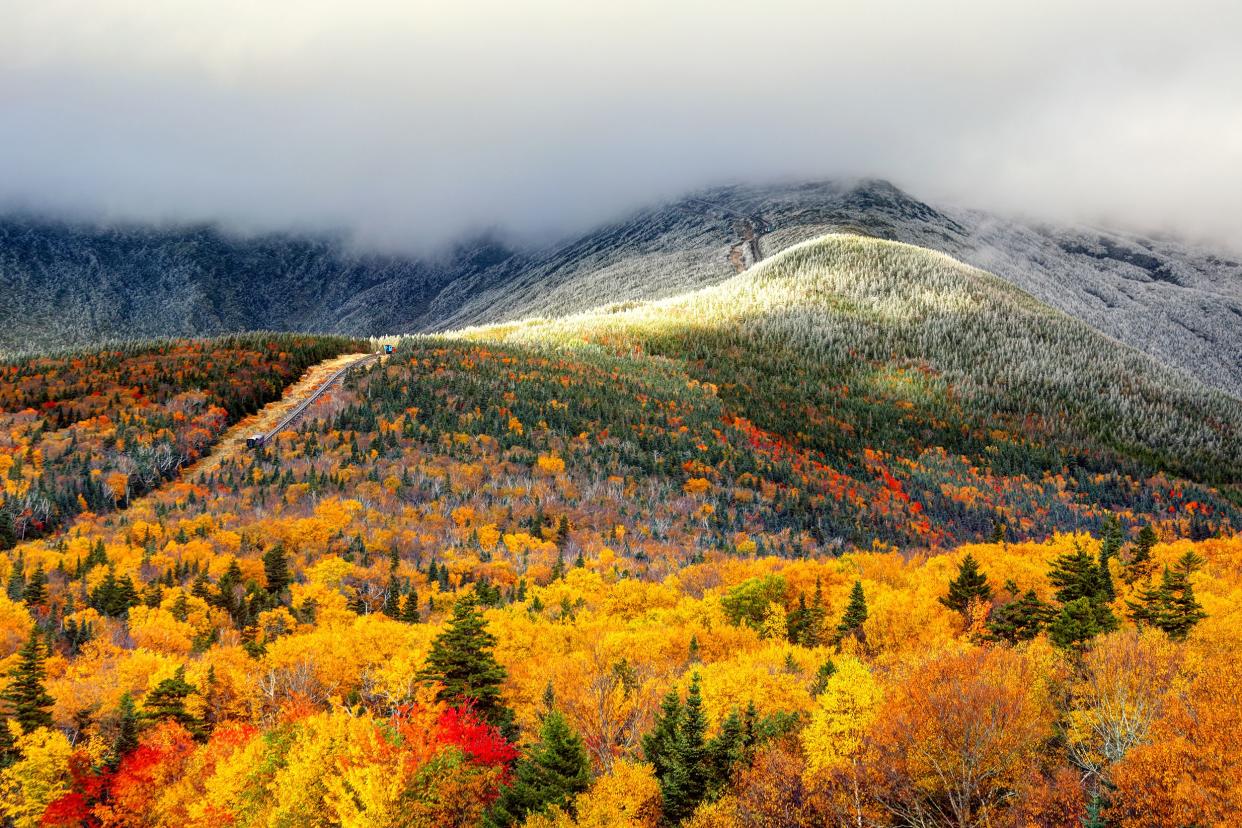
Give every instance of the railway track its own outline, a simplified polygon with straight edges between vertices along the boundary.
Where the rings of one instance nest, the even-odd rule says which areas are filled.
[[[352,362],[333,373],[308,396],[289,412],[269,431],[249,436],[245,440],[248,448],[256,448],[265,445],[272,440],[281,432],[295,424],[302,416],[308,408],[336,383],[352,370],[374,363],[380,358],[381,354],[373,353]]]

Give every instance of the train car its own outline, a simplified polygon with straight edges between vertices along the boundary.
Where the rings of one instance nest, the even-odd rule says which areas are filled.
[[[247,448],[260,448],[265,442],[266,436],[263,434],[256,434],[248,437],[247,436],[246,443]]]
[[[390,344],[384,345],[384,354],[388,355],[394,353],[394,347]]]

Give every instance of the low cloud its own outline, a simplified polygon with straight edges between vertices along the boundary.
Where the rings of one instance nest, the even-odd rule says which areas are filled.
[[[142,3],[114,0],[45,0],[0,8],[0,204],[100,218],[148,221],[220,221],[241,229],[346,228],[364,243],[421,251],[478,228],[497,226],[528,238],[572,232],[652,201],[713,183],[787,178],[874,175],[889,178],[919,196],[1030,216],[1163,230],[1242,245],[1242,50],[1236,48],[1242,9],[1236,2],[849,3],[780,1],[746,4],[638,1],[610,4],[557,0],[450,3],[297,0]]]

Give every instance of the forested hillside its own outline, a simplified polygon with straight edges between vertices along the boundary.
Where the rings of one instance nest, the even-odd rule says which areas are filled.
[[[260,334],[209,340],[136,344],[0,363],[0,476],[5,482],[0,498],[0,549],[10,548],[16,541],[53,531],[82,510],[100,514],[120,507],[178,475],[180,469],[202,455],[230,424],[280,396],[283,389],[312,364],[344,351],[365,349],[367,344],[340,337],[315,337],[281,334]]]
[[[329,331],[358,335],[447,330],[462,326],[579,312],[610,302],[664,298],[723,281],[762,258],[829,231],[857,233],[930,247],[996,273],[1054,307],[1233,396],[1242,396],[1242,262],[1226,254],[1168,240],[1080,227],[1052,227],[923,203],[882,181],[719,187],[634,213],[618,221],[541,248],[505,242],[499,234],[468,239],[451,249],[418,257],[376,254],[354,248],[342,237],[281,234],[238,236],[214,227],[91,226],[15,215],[0,219],[0,352],[83,345],[114,338],[211,335],[254,329]]]
[[[79,515],[62,531],[0,552],[0,715],[0,809],[15,825],[720,826],[1153,826],[1230,825],[1242,811],[1242,730],[1236,718],[1242,567],[1237,468],[1242,403],[1174,374],[991,276],[925,249],[841,235],[810,242],[715,288],[650,305],[402,342],[393,356],[349,376],[273,442]],[[74,359],[98,366],[74,398],[129,382],[129,362],[82,355],[40,361],[39,376],[72,373]],[[133,418],[133,441],[162,428],[152,418]],[[218,346],[167,343],[167,354]]]

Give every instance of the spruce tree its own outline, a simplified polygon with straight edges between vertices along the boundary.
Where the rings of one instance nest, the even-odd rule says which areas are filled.
[[[400,584],[395,576],[391,576],[385,592],[384,601],[382,607],[382,612],[390,618],[398,619],[401,614],[401,595]]]
[[[152,723],[167,720],[177,721],[196,737],[201,735],[201,726],[197,719],[185,709],[185,699],[197,689],[185,680],[185,666],[179,666],[173,677],[163,680],[152,690],[148,692],[143,704],[143,710],[141,717],[145,722]]]
[[[24,561],[19,557],[11,566],[9,578],[7,584],[7,595],[10,599],[15,601],[22,600],[25,590],[26,582],[24,572]]]
[[[503,736],[512,739],[517,735],[514,714],[501,700],[500,687],[506,676],[505,669],[495,660],[492,650],[496,640],[488,631],[482,615],[472,600],[464,598],[457,601],[447,628],[434,640],[424,667],[418,673],[419,680],[438,683],[437,700],[451,704],[467,705],[487,723],[499,729]]]
[[[521,824],[528,815],[541,813],[554,805],[571,811],[574,797],[588,788],[591,780],[590,761],[581,738],[571,729],[562,715],[553,710],[544,717],[538,742],[515,765],[512,782],[501,790],[498,798],[486,815],[484,824],[498,828]]]
[[[3,703],[7,717],[16,721],[26,734],[40,727],[52,727],[52,719],[50,710],[55,701],[47,692],[44,685],[45,675],[42,637],[37,627],[32,629],[27,641],[18,652],[19,661],[9,674],[10,682],[0,698]]]
[[[664,802],[665,815],[673,822],[678,822],[690,816],[706,796],[711,770],[706,741],[706,719],[702,704],[699,673],[695,672],[692,677],[684,705],[674,754],[675,760],[672,770],[673,784],[670,788],[672,796],[666,796]]]
[[[47,588],[48,579],[41,562],[35,569],[26,583],[23,592],[22,599],[30,608],[42,605],[47,599]]]
[[[1049,625],[1049,637],[1055,645],[1064,649],[1073,649],[1081,647],[1088,641],[1105,630],[1101,625],[1097,612],[1097,606],[1090,598],[1082,597],[1065,604]]]
[[[421,620],[418,604],[418,595],[412,587],[405,597],[401,613],[400,620],[406,623],[417,623]]]
[[[117,729],[111,745],[109,765],[113,768],[117,766],[122,758],[138,746],[138,736],[140,725],[139,717],[131,693],[125,692],[121,698],[117,716]]]
[[[1159,539],[1151,525],[1145,525],[1139,532],[1133,544],[1129,559],[1125,566],[1126,580],[1131,583],[1145,576],[1151,568],[1152,550]]]
[[[861,581],[856,580],[851,592],[850,597],[842,618],[837,627],[837,640],[839,641],[851,634],[861,641],[863,637],[863,625],[868,616],[868,611]]]
[[[266,583],[266,588],[269,594],[276,596],[281,595],[288,586],[291,580],[288,563],[283,544],[278,543],[266,551],[263,556],[263,560]]]
[[[1010,601],[995,608],[988,619],[987,627],[992,638],[1006,641],[1013,644],[1035,638],[1051,621],[1057,614],[1056,610],[1038,598],[1034,590],[1029,590],[1021,597]]]
[[[992,593],[985,574],[979,571],[977,562],[971,553],[967,553],[960,566],[958,576],[950,582],[947,596],[942,596],[939,601],[945,606],[962,614],[964,617],[968,615],[970,606],[975,602],[986,603],[991,599]]]
[[[710,765],[709,796],[715,796],[727,786],[732,770],[736,764],[742,760],[745,750],[742,719],[734,708],[722,722],[719,732],[708,744],[707,752]]]
[[[1187,552],[1172,568],[1165,567],[1160,584],[1140,589],[1138,599],[1128,602],[1132,620],[1141,625],[1146,624],[1159,628],[1175,640],[1184,640],[1194,626],[1206,616],[1194,593],[1190,577],[1197,568],[1202,565],[1203,560],[1193,552]]]
[[[13,523],[12,516],[7,509],[0,508],[0,552],[13,548],[17,542],[16,532]]]
[[[644,758],[654,767],[656,779],[663,779],[669,772],[673,764],[677,738],[681,723],[682,715],[681,699],[676,690],[670,690],[665,696],[655,716],[652,730],[643,736],[642,743]]]

